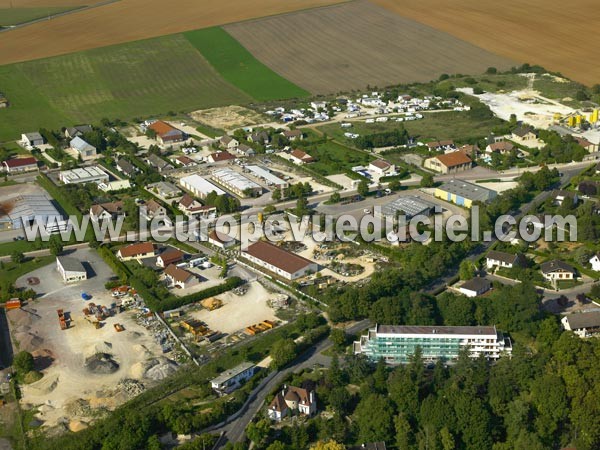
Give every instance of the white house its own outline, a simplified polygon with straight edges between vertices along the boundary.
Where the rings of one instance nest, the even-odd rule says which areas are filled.
[[[485,293],[491,289],[491,282],[485,278],[481,278],[477,277],[470,280],[466,281],[460,286],[459,291],[464,295],[468,297],[476,297]]]
[[[230,136],[226,135],[221,137],[219,141],[222,147],[226,149],[226,150],[235,151],[240,144],[238,140]]]
[[[486,259],[486,266],[489,270],[495,267],[504,268],[512,268],[516,266],[521,266],[521,267],[525,265],[525,259],[523,255],[519,254],[514,254],[498,251],[492,250],[487,253]]]
[[[228,235],[219,232],[213,229],[208,235],[208,242],[213,245],[221,249],[227,249],[232,247],[236,245],[236,239]]]
[[[317,411],[317,401],[315,393],[312,389],[307,389],[290,386],[284,386],[282,390],[278,392],[268,407],[268,417],[273,420],[280,421],[287,416],[296,413],[303,415],[310,416],[314,415]]]
[[[547,280],[551,281],[555,281],[574,280],[577,274],[576,270],[571,266],[563,261],[557,260],[552,260],[541,264],[540,267],[543,277]]]
[[[126,261],[134,259],[138,259],[137,260],[154,256],[156,250],[154,244],[151,242],[141,242],[128,245],[122,248],[117,251],[117,257],[122,261]]]
[[[157,258],[156,264],[158,267],[165,268],[172,264],[176,264],[182,262],[184,258],[184,253],[177,249],[173,248],[168,248],[161,253]]]
[[[254,375],[256,368],[255,364],[247,362],[244,362],[233,368],[225,371],[211,381],[211,388],[220,393],[229,393],[240,387],[244,383]]]
[[[197,285],[200,281],[197,276],[190,272],[184,269],[180,268],[173,264],[170,264],[164,271],[165,278],[168,280],[171,286],[180,288],[185,289]]]
[[[87,273],[85,268],[81,262],[74,258],[64,256],[60,256],[56,258],[57,265],[57,269],[65,283],[72,283],[88,279],[87,278]]]
[[[596,271],[600,271],[600,257],[598,253],[596,253],[590,258],[589,263],[591,264],[592,268],[592,270]]]
[[[290,154],[290,159],[295,163],[299,165],[314,162],[314,159],[308,154],[301,150],[297,149],[294,149]]]
[[[377,159],[369,163],[368,170],[377,174],[381,176],[389,176],[395,174],[395,166],[392,164],[382,159]]]
[[[44,139],[39,132],[31,132],[29,133],[23,133],[21,136],[21,143],[27,147],[32,148],[30,147],[34,147],[45,144],[44,143]]]
[[[600,311],[593,311],[591,312],[586,312],[570,314],[561,318],[561,323],[564,329],[568,331],[572,331],[580,337],[588,337],[599,332],[600,330]]]

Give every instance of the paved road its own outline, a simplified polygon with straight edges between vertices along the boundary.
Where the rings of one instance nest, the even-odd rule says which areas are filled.
[[[309,349],[304,353],[290,366],[280,371],[267,383],[262,388],[259,392],[255,392],[255,397],[247,406],[244,413],[235,420],[217,429],[211,429],[210,432],[225,432],[226,439],[223,440],[219,448],[227,442],[239,442],[243,439],[246,427],[262,407],[266,397],[279,386],[287,375],[293,372],[299,372],[307,368],[311,368],[316,364],[320,364],[324,366],[329,366],[330,359],[320,353],[330,348],[333,344],[329,339],[325,339]],[[345,329],[348,334],[355,334],[370,326],[370,320],[364,320],[351,325]]]

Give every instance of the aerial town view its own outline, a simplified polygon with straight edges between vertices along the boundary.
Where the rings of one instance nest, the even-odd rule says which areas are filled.
[[[0,0],[0,450],[600,450],[600,61],[595,40],[600,19],[597,1],[585,0],[570,6],[556,0],[450,0],[225,0]]]

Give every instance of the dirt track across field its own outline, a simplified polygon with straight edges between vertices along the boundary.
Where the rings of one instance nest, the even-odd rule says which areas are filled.
[[[519,61],[542,65],[548,70],[557,71],[574,80],[590,85],[600,83],[600,61],[597,57],[597,37],[600,20],[600,11],[597,0],[583,0],[573,4],[560,0],[506,0],[502,1],[492,0],[372,0],[375,2],[402,16],[415,20],[479,46],[499,55]]]
[[[224,28],[237,39],[260,60],[272,69],[296,84],[314,93],[325,93],[358,88],[364,88],[368,85],[380,87],[401,82],[428,81],[444,73],[481,73],[489,66],[508,68],[515,63],[444,33],[398,15],[367,1],[357,1],[349,3],[228,25]]]
[[[333,0],[255,0],[250,2],[237,0],[121,0],[121,1],[71,14],[10,31],[3,34],[0,49],[0,65],[69,53],[94,48],[228,23],[326,5],[337,2]]]

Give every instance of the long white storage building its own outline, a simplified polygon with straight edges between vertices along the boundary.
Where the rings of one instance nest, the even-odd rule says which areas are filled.
[[[203,199],[209,194],[214,191],[218,195],[225,195],[226,192],[204,178],[196,174],[181,178],[179,182],[182,187],[195,195],[200,198]]]

